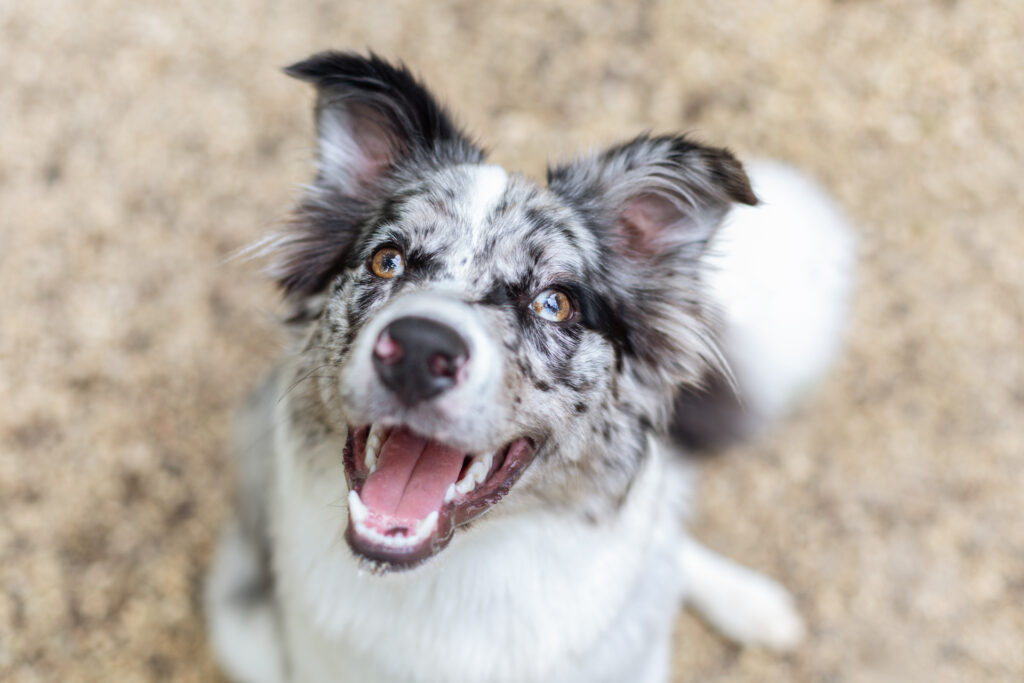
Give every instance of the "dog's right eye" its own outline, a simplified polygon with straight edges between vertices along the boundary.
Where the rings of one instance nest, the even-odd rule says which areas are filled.
[[[404,272],[404,256],[400,250],[391,246],[387,246],[379,249],[374,253],[370,261],[370,270],[378,277],[386,279],[390,279],[400,275]]]

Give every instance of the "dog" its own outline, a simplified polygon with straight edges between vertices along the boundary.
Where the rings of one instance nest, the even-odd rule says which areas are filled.
[[[243,408],[238,428],[239,486],[236,517],[226,526],[207,583],[206,604],[212,648],[226,675],[241,682],[476,683],[662,683],[670,678],[673,623],[682,604],[692,606],[732,641],[783,650],[799,643],[805,629],[789,593],[772,579],[728,561],[688,536],[683,525],[694,481],[686,451],[754,433],[776,418],[825,371],[838,349],[852,262],[850,232],[828,198],[806,178],[779,164],[754,165],[753,182],[731,152],[676,135],[646,135],[549,169],[545,185],[486,162],[484,152],[408,70],[372,55],[325,51],[285,70],[316,87],[317,172],[286,227],[258,245],[286,299],[289,350]]]

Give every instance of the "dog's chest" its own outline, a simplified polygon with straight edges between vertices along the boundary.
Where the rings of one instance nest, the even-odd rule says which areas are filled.
[[[275,560],[293,680],[319,681],[483,683],[574,680],[573,672],[612,627],[629,629],[634,612],[646,619],[652,608],[629,604],[637,599],[636,583],[648,569],[674,520],[665,519],[671,506],[665,505],[660,457],[653,457],[617,519],[603,524],[586,523],[549,513],[482,520],[477,527],[459,535],[439,558],[416,570],[381,576],[360,569],[341,535],[346,519],[344,477],[339,467],[307,469],[308,452],[299,466],[285,443],[279,442],[275,531]],[[660,585],[658,611],[674,614],[673,585]]]

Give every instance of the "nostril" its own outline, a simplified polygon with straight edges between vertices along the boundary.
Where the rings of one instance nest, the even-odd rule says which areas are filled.
[[[373,353],[376,358],[388,364],[392,364],[398,362],[401,358],[403,354],[402,346],[391,337],[387,330],[381,332],[373,349]]]
[[[432,376],[439,378],[443,377],[453,379],[455,379],[458,372],[464,364],[466,359],[464,356],[460,356],[452,357],[442,353],[435,353],[430,358],[428,362],[428,367]]]

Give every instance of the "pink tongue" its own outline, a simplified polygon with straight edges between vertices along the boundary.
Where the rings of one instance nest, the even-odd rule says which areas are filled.
[[[442,507],[444,495],[450,484],[456,482],[466,454],[444,445],[426,439],[404,428],[395,428],[380,449],[376,470],[366,478],[360,496],[363,502],[372,513],[407,520],[419,520]]]

